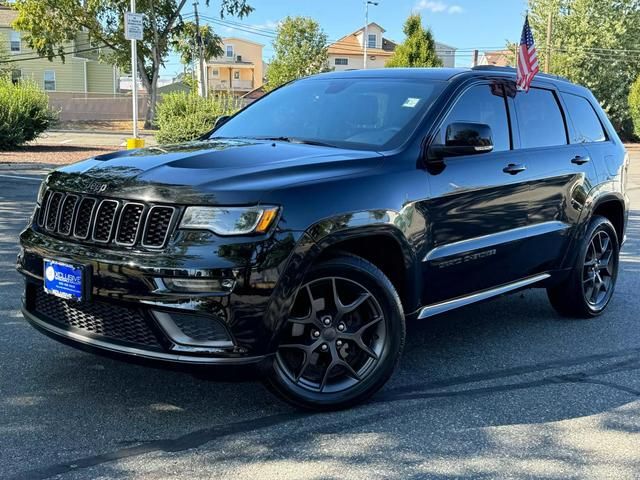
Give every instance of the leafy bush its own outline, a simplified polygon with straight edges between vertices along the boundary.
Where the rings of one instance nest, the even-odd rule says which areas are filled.
[[[241,101],[237,97],[227,94],[203,98],[193,93],[179,92],[173,92],[163,96],[158,108],[156,119],[156,123],[159,130],[156,136],[157,141],[162,144],[179,143],[195,139],[213,128],[216,119],[220,116],[233,114],[241,107]]]
[[[32,140],[49,128],[56,119],[56,114],[49,108],[47,95],[34,82],[24,81],[14,85],[9,78],[0,78],[0,149],[10,149]]]
[[[630,115],[632,119],[634,128],[634,132],[637,137],[640,137],[640,75],[633,84],[630,90],[629,98],[628,99]]]

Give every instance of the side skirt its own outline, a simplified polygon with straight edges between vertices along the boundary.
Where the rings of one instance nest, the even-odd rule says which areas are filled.
[[[479,292],[466,296],[430,305],[422,308],[418,315],[418,319],[422,319],[437,315],[460,307],[481,301],[532,285],[546,279],[550,278],[550,274],[546,273],[531,277],[490,289]]]

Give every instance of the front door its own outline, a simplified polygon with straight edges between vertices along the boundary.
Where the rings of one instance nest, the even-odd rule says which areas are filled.
[[[457,99],[442,124],[441,131],[434,140],[435,144],[442,143],[447,126],[455,122],[466,122],[488,124],[492,130],[494,149],[488,153],[444,159],[444,165],[441,171],[430,173],[429,179],[432,198],[422,203],[429,225],[428,240],[422,253],[422,270],[424,278],[423,304],[427,305],[505,284],[523,278],[523,268],[519,260],[527,253],[523,246],[523,230],[527,227],[528,219],[530,171],[520,169],[514,158],[513,145],[505,91],[502,85],[486,83],[471,86]]]

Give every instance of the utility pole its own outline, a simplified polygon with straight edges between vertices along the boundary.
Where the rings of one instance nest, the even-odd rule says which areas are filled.
[[[203,51],[202,38],[200,30],[198,8],[197,10],[198,3],[196,0],[193,4],[194,8],[195,21],[196,25],[196,40],[199,62],[199,94],[202,98],[207,96],[207,91],[205,83],[205,75],[204,66]]]
[[[369,0],[365,0],[365,23],[364,30],[363,45],[364,49],[363,60],[363,68],[366,69],[367,67],[367,58],[368,36],[368,26],[369,22],[368,19],[368,15],[369,5],[377,6],[378,2],[373,1]]]
[[[138,99],[137,76],[137,43],[135,39],[131,39],[131,50],[132,64],[131,68],[132,78],[132,106],[133,134],[134,139],[138,139]],[[131,13],[136,14],[136,0],[131,0],[130,7]]]
[[[477,49],[476,48],[473,52],[473,54],[472,67],[476,67],[478,64],[478,57],[479,53]]]
[[[552,31],[553,13],[550,9],[548,16],[547,22],[546,43],[546,52],[544,66],[544,72],[549,74],[551,57]]]

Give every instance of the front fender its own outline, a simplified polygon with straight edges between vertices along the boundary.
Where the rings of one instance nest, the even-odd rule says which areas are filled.
[[[412,245],[409,234],[414,230],[417,212],[410,206],[399,212],[384,210],[361,211],[337,215],[320,221],[312,225],[304,232],[289,258],[273,293],[266,317],[268,328],[273,334],[269,343],[271,352],[275,349],[280,332],[286,323],[288,313],[309,269],[327,250],[347,241],[361,239],[365,242],[367,238],[384,236],[393,239],[402,253],[404,266],[406,290],[404,300],[409,307],[407,314],[420,307],[420,272],[416,265],[416,252]]]

